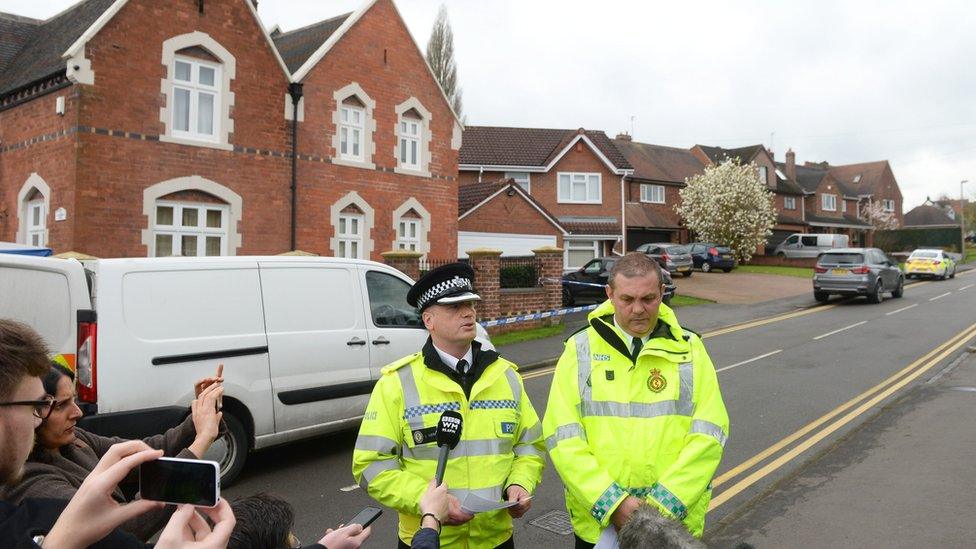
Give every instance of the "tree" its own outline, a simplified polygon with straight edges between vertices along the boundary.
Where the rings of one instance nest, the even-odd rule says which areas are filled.
[[[864,219],[876,230],[880,231],[889,230],[894,230],[898,228],[898,220],[894,213],[885,210],[881,201],[872,201],[870,205],[864,206],[862,211]]]
[[[743,165],[737,159],[706,167],[704,172],[687,180],[687,186],[680,191],[681,204],[674,209],[684,220],[687,226],[697,234],[701,240],[719,243],[729,246],[738,260],[742,262],[749,261],[757,248],[765,244],[776,221],[776,212],[773,201],[774,195],[758,177],[758,168],[754,163]]]
[[[434,23],[429,41],[427,45],[426,56],[429,65],[458,117],[462,117],[462,89],[458,86],[457,73],[457,66],[454,56],[453,32],[449,23],[446,6],[441,5],[436,19]]]

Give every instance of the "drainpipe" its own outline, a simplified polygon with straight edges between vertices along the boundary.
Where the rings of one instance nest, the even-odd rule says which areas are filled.
[[[292,101],[292,126],[291,139],[292,143],[291,160],[291,184],[290,188],[291,196],[291,221],[290,240],[291,250],[297,249],[296,243],[297,213],[297,139],[298,107],[303,94],[303,83],[289,83],[288,92]]]
[[[627,230],[625,213],[626,209],[626,196],[625,192],[626,186],[625,187],[626,173],[620,177],[621,195],[621,208],[622,244],[622,255],[626,255],[627,251],[627,241],[626,234]]]
[[[481,183],[482,181],[482,177],[484,170],[484,166],[480,166],[478,176],[478,183]]]

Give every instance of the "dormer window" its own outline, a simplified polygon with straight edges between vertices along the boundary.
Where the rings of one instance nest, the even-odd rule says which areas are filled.
[[[220,81],[220,65],[188,57],[177,57],[174,64],[173,95],[174,104],[172,124],[173,135],[190,139],[216,141],[219,130],[219,120],[216,116],[220,108],[220,91],[218,86]]]
[[[853,183],[859,183],[861,179],[861,175],[859,174],[853,178]]]

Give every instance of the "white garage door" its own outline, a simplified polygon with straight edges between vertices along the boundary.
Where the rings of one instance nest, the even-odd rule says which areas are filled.
[[[534,235],[499,233],[470,232],[462,231],[458,233],[458,253],[461,258],[467,258],[466,251],[478,248],[486,248],[499,249],[503,251],[503,256],[530,256],[534,254],[531,250],[545,246],[556,246],[557,239],[555,235]]]

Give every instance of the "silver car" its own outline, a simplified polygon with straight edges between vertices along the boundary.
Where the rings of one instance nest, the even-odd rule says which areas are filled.
[[[671,275],[680,274],[685,277],[692,277],[693,261],[689,248],[683,245],[672,243],[650,243],[637,246],[636,251],[644,253],[659,263],[663,269],[667,270]]]
[[[881,303],[884,292],[890,292],[893,298],[903,297],[904,277],[898,266],[878,248],[840,248],[825,253],[818,258],[813,278],[814,298],[820,302],[826,302],[831,294],[848,295],[864,295],[873,303]]]

